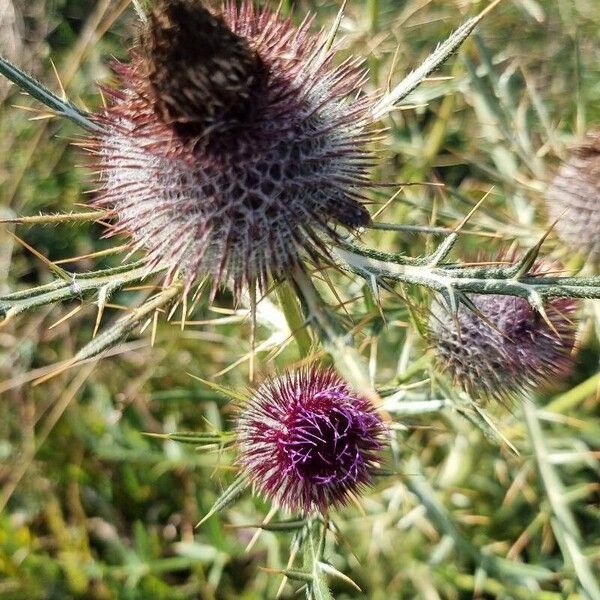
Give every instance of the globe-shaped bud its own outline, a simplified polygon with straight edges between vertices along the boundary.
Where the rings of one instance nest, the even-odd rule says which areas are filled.
[[[368,183],[366,175],[371,158],[367,148],[373,98],[360,92],[366,76],[358,61],[350,58],[334,65],[336,53],[321,36],[310,33],[310,18],[298,27],[269,8],[257,9],[254,0],[226,1],[219,12],[211,12],[198,0],[157,0],[139,46],[132,51],[129,64],[116,65],[120,88],[107,91],[110,106],[96,117],[105,130],[95,140],[102,191],[95,204],[110,210],[116,219],[110,233],[129,235],[131,248],[144,250],[149,265],[166,267],[170,276],[182,272],[188,285],[202,277],[211,275],[215,284],[230,282],[238,296],[245,287],[258,285],[264,291],[270,278],[284,278],[307,257],[319,260],[327,255],[326,240],[337,238],[339,225],[352,229],[370,223],[370,217],[362,202]]]
[[[370,482],[382,448],[385,429],[382,421],[368,400],[355,393],[334,371],[311,368],[289,373],[282,377],[264,382],[240,412],[237,424],[239,457],[239,464],[257,490],[265,497],[292,511],[299,511],[305,514],[318,510],[323,513],[333,506],[344,504],[348,498]]]
[[[571,365],[570,356],[575,337],[575,328],[572,318],[577,305],[569,299],[552,299],[545,308],[549,324],[525,299],[501,295],[474,295],[469,298],[474,303],[477,313],[461,304],[457,314],[452,314],[441,301],[433,300],[429,322],[429,337],[436,354],[436,362],[439,369],[448,374],[456,385],[475,399],[495,399],[507,404],[520,393],[533,389],[567,374]]]
[[[553,221],[558,235],[569,247],[581,253],[594,263],[600,261],[600,130],[590,131],[582,143],[572,150],[569,156],[560,166],[547,190],[546,201],[549,217]]]

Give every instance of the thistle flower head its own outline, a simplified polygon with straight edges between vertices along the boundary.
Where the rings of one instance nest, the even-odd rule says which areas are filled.
[[[188,284],[209,274],[217,284],[229,281],[238,295],[245,286],[266,287],[269,277],[283,278],[307,256],[314,259],[326,256],[325,240],[337,237],[337,225],[354,228],[368,224],[371,219],[362,202],[370,156],[366,149],[372,97],[359,93],[366,77],[358,61],[350,58],[334,66],[335,51],[326,44],[324,37],[311,34],[309,18],[299,28],[268,8],[259,11],[252,0],[226,1],[219,12],[211,12],[198,0],[158,0],[138,48],[132,50],[130,64],[116,66],[121,88],[109,91],[111,104],[99,118],[105,130],[96,141],[103,191],[96,204],[111,210],[117,219],[110,232],[129,235],[132,249],[144,249],[150,266],[162,265],[171,274],[182,272]]]
[[[474,398],[495,399],[506,403],[519,393],[532,389],[568,373],[575,334],[574,325],[570,319],[577,305],[569,299],[553,299],[545,306],[549,324],[525,299],[500,295],[474,295],[470,298],[477,312],[461,305],[456,316],[437,300],[433,302],[429,324],[430,339],[435,350],[438,367],[450,375],[455,384]]]
[[[571,248],[582,253],[593,262],[600,261],[600,128],[588,133],[584,141],[572,151],[566,161],[561,164],[546,193],[546,203],[550,219],[556,222],[556,230],[560,238]]]
[[[290,510],[306,513],[316,510],[323,512],[332,506],[344,504],[350,495],[369,483],[382,446],[384,425],[368,400],[354,393],[336,373],[330,370],[321,371],[311,368],[290,373],[278,379],[269,380],[262,384],[240,414],[237,425],[240,465],[260,493]]]

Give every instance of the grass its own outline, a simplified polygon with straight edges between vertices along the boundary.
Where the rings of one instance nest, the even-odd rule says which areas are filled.
[[[219,388],[246,389],[252,364],[257,377],[338,349],[337,325],[352,332],[351,350],[343,336],[342,352],[350,372],[360,364],[366,382],[375,384],[395,425],[385,476],[357,504],[331,514],[333,535],[321,547],[318,526],[309,532],[317,551],[311,567],[326,559],[330,572],[325,576],[334,598],[440,598],[597,599],[600,567],[600,485],[597,306],[583,301],[575,370],[567,380],[509,408],[491,405],[474,408],[431,369],[431,354],[423,335],[430,295],[424,288],[402,285],[378,298],[359,278],[348,279],[332,271],[313,275],[314,288],[330,309],[317,314],[317,329],[302,328],[303,316],[294,294],[283,286],[258,308],[255,350],[248,310],[234,308],[227,292],[210,304],[203,296],[182,331],[182,309],[153,321],[156,310],[167,311],[168,301],[133,276],[127,287],[96,302],[71,297],[13,317],[0,331],[0,599],[251,599],[274,597],[298,534],[292,526],[264,527],[258,540],[245,550],[271,507],[247,493],[196,528],[235,477],[232,452],[202,451],[160,435],[177,431],[218,432],[232,429],[232,406]],[[529,249],[548,228],[543,203],[544,184],[575,138],[600,119],[599,17],[592,1],[504,0],[465,45],[389,117],[376,179],[398,183],[399,194],[382,189],[370,210],[378,222],[418,227],[418,231],[372,230],[364,237],[371,247],[422,257],[437,248],[442,238],[422,230],[455,227],[487,192],[490,196],[467,224],[452,254],[472,262],[513,245]],[[23,55],[10,58],[32,70],[60,96],[53,63],[68,97],[76,106],[99,107],[98,82],[110,81],[110,57],[124,58],[138,26],[136,11],[127,1],[13,3],[25,20],[16,29]],[[15,107],[39,110],[41,105],[12,90],[0,112],[0,211],[8,218],[80,211],[91,191],[90,174],[81,150],[71,143],[81,133],[75,124]],[[436,0],[350,2],[341,25],[346,51],[366,57],[373,86],[392,88],[449,33],[486,4]],[[34,221],[0,226],[0,293],[28,290],[56,279],[48,263],[81,273],[109,269],[94,289],[103,289],[120,263],[98,225],[86,221],[40,225]],[[283,2],[298,21],[308,9],[316,14],[315,28],[332,24],[338,7],[334,2]],[[582,264],[551,233],[541,253],[576,269]],[[122,341],[100,359],[96,354],[111,323]],[[56,365],[66,365],[85,348],[85,363],[55,374]],[[303,584],[292,577],[282,591],[290,598]],[[319,326],[330,333],[324,348],[314,344]],[[308,560],[300,550],[294,570]],[[337,575],[350,576],[362,592]],[[279,513],[274,524],[290,517]]]

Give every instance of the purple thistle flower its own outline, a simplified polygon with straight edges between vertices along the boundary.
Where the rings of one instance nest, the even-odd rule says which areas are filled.
[[[360,93],[366,77],[360,61],[351,57],[334,66],[335,49],[327,48],[325,37],[311,34],[309,17],[298,27],[268,8],[258,9],[252,0],[225,1],[219,14],[207,11],[199,0],[158,0],[138,48],[132,50],[130,64],[115,66],[122,89],[106,90],[112,103],[98,118],[106,131],[91,142],[99,159],[102,194],[94,203],[111,211],[117,219],[109,233],[129,235],[131,250],[144,249],[149,266],[164,266],[170,279],[179,270],[189,286],[200,277],[211,275],[215,286],[230,281],[237,297],[246,286],[265,290],[270,277],[283,278],[307,256],[318,261],[327,256],[325,240],[336,238],[338,224],[353,229],[371,222],[363,203],[371,157],[366,147],[372,136],[367,130],[374,98]]]
[[[580,252],[597,264],[600,259],[600,129],[589,131],[583,142],[573,150],[568,158],[559,168],[546,193],[546,203],[550,219],[557,222],[555,227],[560,239],[573,249]]]
[[[334,371],[311,368],[289,373],[280,378],[269,380],[262,384],[241,412],[237,422],[239,457],[238,462],[260,493],[291,511],[300,511],[305,514],[316,510],[326,512],[329,507],[346,503],[350,494],[356,492],[369,483],[383,445],[384,424],[368,400],[354,393]]]
[[[436,353],[436,361],[439,369],[448,373],[455,384],[475,399],[492,398],[507,403],[519,393],[536,388],[569,373],[571,363],[570,354],[575,342],[575,327],[571,318],[578,304],[570,299],[552,299],[546,306],[546,312],[552,328],[525,299],[500,295],[472,295],[470,299],[480,315],[461,304],[457,315],[453,315],[446,307],[436,300],[432,303],[429,325],[429,336]]]

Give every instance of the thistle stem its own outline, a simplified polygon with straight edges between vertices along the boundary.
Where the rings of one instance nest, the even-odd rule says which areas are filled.
[[[465,267],[454,263],[438,264],[429,257],[424,259],[417,259],[390,254],[348,244],[336,247],[335,252],[344,266],[373,284],[384,280],[419,285],[441,293],[451,300],[455,300],[458,295],[467,293],[480,294],[495,294],[521,297],[529,301],[531,305],[538,309],[543,306],[543,300],[554,297],[584,298],[595,299],[600,298],[600,276],[580,277],[532,276],[526,273],[521,275],[514,265],[504,266],[495,266]],[[439,263],[444,259],[436,254]]]
[[[299,306],[298,300],[287,281],[277,287],[277,295],[285,317],[296,342],[301,356],[306,357],[310,355],[312,346],[312,340],[306,328],[306,323]]]
[[[77,107],[65,99],[59,97],[48,89],[42,84],[26,73],[0,56],[0,73],[6,77],[18,87],[55,112],[59,115],[67,118],[83,128],[96,133],[102,131],[102,127],[90,119],[88,114]]]

